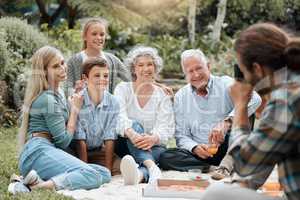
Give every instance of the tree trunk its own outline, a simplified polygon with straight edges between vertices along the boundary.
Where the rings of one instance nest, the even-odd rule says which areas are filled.
[[[195,38],[195,26],[196,16],[197,0],[189,0],[189,4],[188,19],[188,27],[189,41],[193,48],[194,48]]]
[[[41,0],[36,0],[36,3],[39,9],[41,17],[40,18],[40,24],[47,23],[49,27],[52,27],[53,24],[58,17],[59,15],[67,5],[67,0],[60,0],[59,5],[59,6],[55,11],[51,17],[46,10],[45,1]]]
[[[222,26],[224,22],[226,14],[226,12],[227,0],[220,0],[218,6],[218,10],[216,20],[214,25],[211,40],[212,38],[213,45],[220,41]]]

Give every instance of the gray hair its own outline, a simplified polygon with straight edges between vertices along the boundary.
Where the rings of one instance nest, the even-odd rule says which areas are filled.
[[[201,61],[206,65],[208,64],[208,62],[207,58],[204,54],[200,49],[188,49],[190,50],[186,50],[182,52],[181,57],[181,63],[182,71],[185,73],[184,65],[183,64],[186,59],[192,57],[199,59]]]
[[[155,67],[156,74],[157,74],[162,70],[163,66],[163,62],[162,58],[158,55],[158,52],[156,48],[149,47],[145,46],[137,46],[130,50],[130,51],[127,56],[124,60],[124,63],[130,70],[132,78],[132,80],[136,80],[136,76],[135,74],[134,67],[136,63],[138,57],[145,56],[150,56],[153,60]]]

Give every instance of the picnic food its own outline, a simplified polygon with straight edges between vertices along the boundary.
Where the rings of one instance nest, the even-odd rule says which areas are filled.
[[[277,182],[266,182],[262,187],[264,190],[269,191],[277,191],[281,190],[281,185]]]
[[[215,144],[211,144],[208,148],[208,152],[213,155],[217,153],[218,149],[217,145]]]

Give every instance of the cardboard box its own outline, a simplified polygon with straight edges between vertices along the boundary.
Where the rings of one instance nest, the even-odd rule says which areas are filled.
[[[195,199],[199,199],[201,196],[204,190],[208,187],[209,183],[207,180],[199,180],[195,181],[189,180],[183,180],[163,179],[159,179],[157,183],[157,185],[147,185],[143,190],[143,196],[146,197],[153,197],[174,198],[180,198]]]

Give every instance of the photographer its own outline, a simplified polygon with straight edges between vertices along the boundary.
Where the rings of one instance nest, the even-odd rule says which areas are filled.
[[[234,168],[237,173],[242,176],[254,175],[264,169],[274,167],[277,163],[279,172],[279,180],[286,196],[289,200],[300,199],[300,164],[299,160],[300,156],[300,125],[300,62],[299,58],[300,54],[300,39],[289,37],[287,33],[278,27],[274,25],[266,23],[259,23],[251,26],[241,33],[235,44],[239,66],[244,75],[246,83],[238,81],[231,87],[231,94],[235,107],[236,113],[233,121],[233,130],[231,134],[229,152],[233,156],[234,162]],[[242,188],[237,185],[216,184],[208,188],[202,199],[241,199],[245,200],[252,199],[274,199],[274,197],[269,197],[246,188]],[[251,132],[249,128],[249,124],[247,114],[247,104],[254,86],[257,91],[261,94],[265,94],[270,93],[271,97],[262,114],[261,120],[258,128]]]

